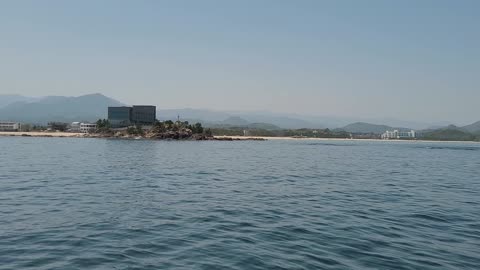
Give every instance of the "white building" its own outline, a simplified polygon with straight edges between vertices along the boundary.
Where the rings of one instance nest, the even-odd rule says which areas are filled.
[[[404,131],[394,130],[392,131],[386,131],[386,132],[382,134],[382,139],[412,139],[416,138],[416,133],[414,130],[408,131]]]
[[[94,123],[80,123],[80,132],[83,133],[89,133],[95,130],[96,128],[96,124]]]
[[[70,131],[73,132],[80,132],[80,128],[81,124],[80,122],[72,122],[70,126]]]
[[[21,127],[21,125],[20,123],[10,122],[0,122],[0,131],[20,131]]]

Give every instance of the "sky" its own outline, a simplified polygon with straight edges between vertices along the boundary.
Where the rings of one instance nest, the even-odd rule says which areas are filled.
[[[0,0],[0,94],[19,94],[31,96],[57,95],[74,96],[98,92],[129,104],[153,104],[165,109],[180,108],[199,108],[216,110],[267,111],[323,116],[353,117],[389,117],[406,120],[468,122],[480,121],[480,0],[406,0],[402,1],[312,0],[226,0],[124,1],[118,0],[46,1]]]

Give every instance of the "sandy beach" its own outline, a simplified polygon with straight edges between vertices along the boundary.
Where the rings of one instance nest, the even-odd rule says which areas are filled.
[[[94,134],[90,135],[90,134],[81,133],[63,132],[38,132],[40,131],[32,132],[10,132],[0,131],[0,136],[9,136],[42,137],[73,137],[77,138],[82,137],[95,137]],[[341,140],[346,141],[359,140],[366,141],[370,139],[353,139],[330,138],[306,138],[284,137],[275,137],[253,136],[247,136],[249,137],[241,136],[213,136],[216,138],[222,139],[245,140],[257,139],[268,140]],[[378,141],[380,140],[371,139],[373,141]]]
[[[480,143],[480,142],[470,141],[439,141],[417,140],[391,140],[369,139],[354,139],[332,138],[307,138],[285,137],[275,137],[253,136],[243,137],[245,136],[213,136],[219,139],[248,140],[266,140],[279,141],[283,140],[294,141],[361,141],[384,142],[409,142],[413,143],[418,142],[449,142],[466,143],[464,142],[473,143]],[[0,131],[0,136],[8,136],[31,137],[56,137],[60,138],[64,137],[73,138],[99,138],[93,134],[78,133],[64,132],[12,132]]]
[[[83,133],[62,132],[12,132],[0,131],[0,136],[18,136],[45,137],[84,137],[87,135]]]
[[[301,138],[293,137],[271,137],[257,136],[259,137],[251,136],[247,137],[241,136],[213,136],[216,138],[231,138],[235,140],[247,140],[251,139],[276,140],[301,141],[361,141],[384,142],[413,142],[411,143],[420,142],[449,142],[466,143],[464,142],[480,143],[475,141],[440,141],[418,140],[403,140],[395,139],[397,140],[389,139],[391,140],[375,139],[367,139],[333,138],[309,138],[305,137]]]

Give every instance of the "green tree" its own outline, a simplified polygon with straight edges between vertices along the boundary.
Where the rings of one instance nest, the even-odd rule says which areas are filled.
[[[21,127],[21,131],[27,131],[27,132],[32,130],[32,125],[28,124],[22,124]]]
[[[106,119],[100,119],[96,121],[96,128],[97,132],[104,133],[112,132],[111,131],[111,127],[110,122]]]
[[[144,135],[144,131],[141,125],[136,125],[136,134],[139,135],[143,136]]]
[[[174,122],[172,120],[168,120],[164,122],[166,128],[169,129],[173,127],[174,126]]]
[[[156,131],[159,132],[164,132],[166,130],[165,125],[165,123],[160,121],[156,120],[153,126]]]
[[[209,137],[212,137],[212,130],[209,128],[205,130],[205,135]]]
[[[137,129],[135,127],[131,126],[129,127],[128,127],[126,131],[128,133],[126,134],[132,135],[136,135],[137,133]]]
[[[198,123],[198,122],[194,124],[192,132],[196,134],[202,134],[204,130],[201,124],[202,123]]]

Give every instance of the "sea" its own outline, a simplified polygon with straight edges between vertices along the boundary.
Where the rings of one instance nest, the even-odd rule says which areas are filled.
[[[480,269],[480,143],[359,141],[337,140],[287,140],[222,142],[218,141],[159,141],[70,138],[0,137],[0,269],[236,269]]]

